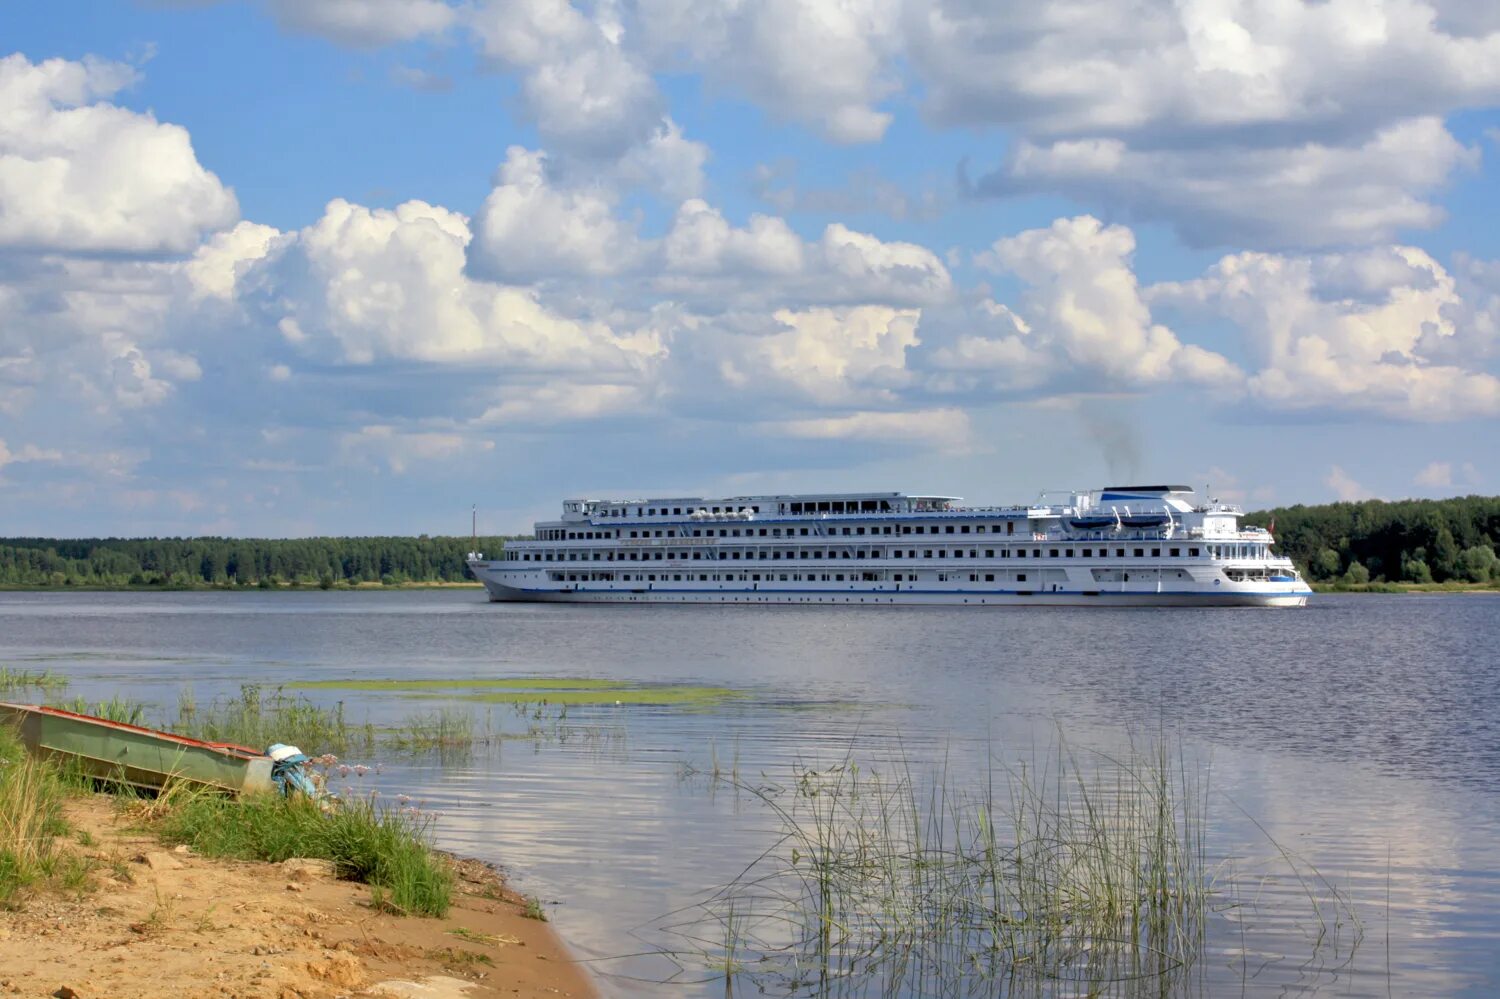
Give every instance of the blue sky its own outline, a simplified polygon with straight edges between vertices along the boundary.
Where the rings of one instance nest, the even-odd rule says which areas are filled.
[[[1191,482],[1253,505],[1500,491],[1500,183],[1500,12],[1457,0],[1160,0],[1029,5],[958,0],[766,0],[762,3],[611,0],[277,0],[188,2],[7,4],[0,30],[0,533],[60,535],[462,532],[473,502],[487,531],[522,531],[565,496],[898,488],[1003,502],[1125,478]]]

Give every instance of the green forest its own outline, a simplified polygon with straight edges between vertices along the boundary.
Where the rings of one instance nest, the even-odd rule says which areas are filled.
[[[458,582],[470,579],[463,558],[476,544],[471,537],[332,537],[297,539],[168,538],[164,539],[89,539],[67,540],[32,538],[0,539],[0,587],[109,587],[132,586],[191,587],[310,586],[327,588],[338,585]],[[498,554],[506,540],[500,536],[478,538],[479,550],[488,555]]]
[[[182,538],[154,539],[0,539],[0,587],[279,587],[462,582],[469,579],[463,557],[474,545],[472,538],[422,536],[283,539]],[[1299,505],[1247,514],[1245,523],[1267,526],[1274,520],[1278,551],[1289,554],[1311,580],[1328,584],[1363,585],[1378,583],[1500,583],[1500,561],[1495,552],[1500,535],[1500,497],[1474,496],[1440,500],[1369,501],[1311,506]],[[502,551],[505,537],[485,537],[478,540],[480,550],[492,556]]]
[[[1313,506],[1298,505],[1248,514],[1244,522],[1267,527],[1274,519],[1277,550],[1290,556],[1312,581],[1359,585],[1371,583],[1500,583],[1500,561],[1496,554],[1496,539],[1500,537],[1500,497],[1467,496],[1449,499],[1345,502]]]

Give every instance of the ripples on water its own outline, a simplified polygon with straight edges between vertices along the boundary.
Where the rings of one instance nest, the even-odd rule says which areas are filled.
[[[569,741],[504,742],[460,764],[388,759],[381,791],[409,793],[444,813],[436,828],[444,846],[508,864],[522,889],[556,902],[554,919],[582,957],[596,960],[640,950],[645,927],[730,880],[775,839],[775,819],[750,796],[690,775],[713,764],[744,779],[786,780],[796,763],[829,764],[851,754],[876,766],[900,760],[922,775],[944,764],[950,781],[979,781],[995,766],[1017,765],[1058,742],[1115,754],[1162,734],[1200,763],[1209,783],[1208,850],[1214,863],[1233,866],[1239,906],[1214,914],[1194,991],[1491,996],[1500,985],[1500,754],[1496,640],[1500,635],[1500,598],[1489,596],[1324,596],[1303,611],[1032,609],[491,606],[470,590],[402,593],[0,594],[0,663],[49,666],[76,678],[68,696],[120,691],[169,707],[186,681],[202,702],[248,683],[367,677],[437,678],[566,675],[740,686],[755,696],[706,710],[631,706],[572,709]],[[1359,926],[1321,930],[1303,884],[1319,875],[1352,904]],[[351,718],[393,724],[414,708],[409,696],[347,693]],[[643,960],[597,964],[609,972],[663,976],[666,965]],[[621,977],[602,979],[611,991],[651,993]],[[1056,981],[1043,992],[1070,995],[1074,987]]]

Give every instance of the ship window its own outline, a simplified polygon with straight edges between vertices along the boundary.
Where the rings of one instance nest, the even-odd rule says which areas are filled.
[[[1074,557],[1074,549],[1065,549],[1065,556],[1069,558]]]
[[[648,581],[655,581],[657,577],[655,574],[649,574],[648,577]]]
[[[1197,557],[1199,554],[1199,548],[1189,548],[1189,557]]]
[[[986,525],[980,524],[975,527],[976,533],[986,533]]]
[[[866,533],[864,527],[858,527],[855,531],[856,535],[863,535]]]
[[[779,574],[779,581],[787,581],[788,577],[786,573]]]
[[[732,532],[732,536],[736,537],[740,537],[740,530],[735,528]]]
[[[1034,558],[1038,558],[1042,557],[1040,549],[1032,549],[1032,555]]]
[[[951,534],[955,531],[954,525],[946,525],[946,533]]]
[[[708,574],[699,574],[699,581],[708,581]]]
[[[1017,573],[1017,582],[1025,582],[1027,579],[1027,575],[1024,573]]]
[[[844,574],[836,574],[836,581],[844,581]]]
[[[995,558],[995,550],[987,549],[985,552],[985,558]]]
[[[912,534],[912,527],[909,525],[901,525],[900,532],[903,534]]]
[[[753,581],[761,581],[761,574],[755,574],[751,577]]]
[[[1027,555],[1026,550],[1022,549],[1017,549],[1015,553],[1017,558],[1025,558]]]
[[[800,536],[808,536],[809,532],[809,529],[804,527],[800,529]]]
[[[985,574],[985,582],[994,582],[995,578],[994,574]]]
[[[767,529],[762,527],[759,531],[759,536],[763,537],[767,536]]]
[[[895,573],[893,577],[894,581],[899,582],[903,581],[903,574],[899,573]]]
[[[673,515],[681,515],[682,511],[681,508],[677,508],[673,507]]]
[[[1140,548],[1134,548],[1134,557],[1139,558],[1144,556],[1144,549]]]
[[[978,558],[978,551],[970,549],[969,554],[969,558]]]
[[[1161,551],[1160,547],[1152,547],[1151,553],[1153,557],[1160,557]]]
[[[970,525],[962,525],[960,533],[970,533]]]
[[[933,557],[932,550],[923,550],[923,558],[929,558]]]
[[[1117,557],[1123,558],[1126,554],[1126,550],[1123,548],[1116,549]]]

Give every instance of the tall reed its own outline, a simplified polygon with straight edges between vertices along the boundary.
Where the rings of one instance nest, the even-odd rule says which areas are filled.
[[[1044,982],[1069,994],[1162,994],[1175,991],[1189,978],[1201,954],[1215,875],[1206,860],[1207,789],[1197,770],[1161,741],[1121,758],[1074,752],[1060,741],[1054,749],[1010,768],[995,765],[977,781],[962,782],[943,769],[919,781],[903,759],[881,770],[862,767],[851,755],[828,767],[797,766],[788,784],[733,783],[767,807],[781,829],[775,844],[737,878],[699,906],[657,925],[670,936],[663,949],[682,960],[696,953],[706,969],[749,980],[756,989],[779,994],[848,995],[982,995],[1028,993]]]
[[[346,718],[343,703],[327,708],[277,688],[268,692],[258,685],[248,684],[241,687],[239,696],[217,701],[205,707],[198,705],[190,692],[179,696],[177,718],[168,726],[177,732],[210,741],[234,743],[262,750],[274,743],[293,743],[310,755],[370,750],[375,744],[374,726],[353,724]]]

